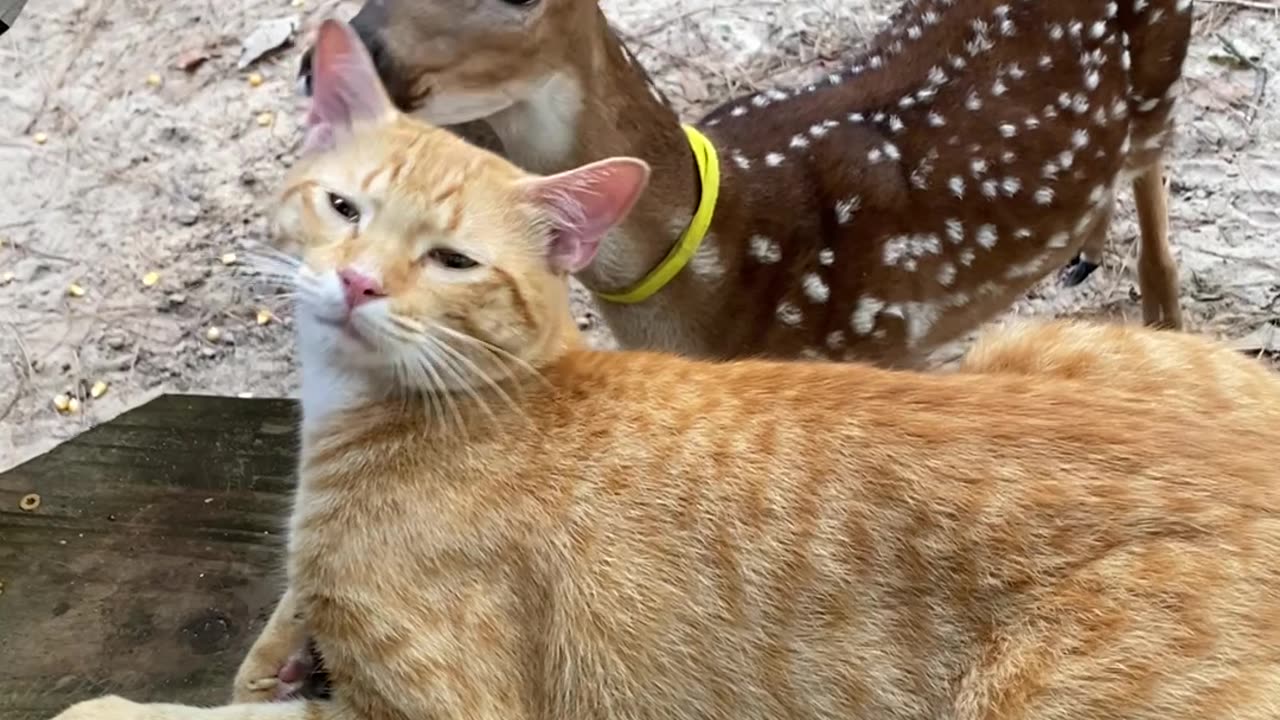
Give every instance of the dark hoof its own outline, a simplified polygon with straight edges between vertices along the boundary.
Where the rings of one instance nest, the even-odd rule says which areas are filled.
[[[1091,274],[1101,266],[1085,260],[1078,254],[1067,267],[1063,282],[1066,287],[1073,287],[1080,284],[1090,277]]]

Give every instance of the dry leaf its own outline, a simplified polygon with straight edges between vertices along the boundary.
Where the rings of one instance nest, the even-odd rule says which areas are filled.
[[[241,52],[236,69],[243,69],[270,53],[290,43],[299,25],[299,17],[290,17],[268,20],[258,24],[250,34],[242,41]]]

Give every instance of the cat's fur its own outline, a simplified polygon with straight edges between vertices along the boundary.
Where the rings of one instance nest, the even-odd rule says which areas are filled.
[[[284,235],[304,245],[298,322],[303,366],[304,421],[300,484],[290,533],[290,598],[314,635],[335,683],[333,699],[195,709],[110,698],[74,706],[62,720],[424,720],[430,718],[577,719],[924,718],[1259,719],[1280,717],[1280,427],[1246,411],[1208,416],[1202,407],[1034,370],[919,374],[852,365],[751,361],[717,364],[654,353],[606,353],[584,350],[567,308],[566,267],[590,257],[593,233],[624,214],[638,177],[624,164],[542,182],[446,133],[383,111],[385,99],[352,92],[353,136],[294,170],[280,216]],[[372,69],[342,28],[326,23],[317,54],[317,84],[370,77]],[[380,276],[387,295],[329,326],[343,293],[336,271],[351,266]],[[315,184],[355,196],[374,218],[351,231],[322,202]],[[462,250],[484,264],[452,275],[417,260],[426,246]],[[324,53],[342,50],[343,62],[326,65]],[[433,363],[415,372],[406,357]]]

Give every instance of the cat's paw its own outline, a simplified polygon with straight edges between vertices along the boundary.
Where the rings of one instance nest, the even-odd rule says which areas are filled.
[[[53,718],[53,720],[155,720],[152,716],[148,714],[144,705],[132,702],[117,696],[108,696],[78,703]]]
[[[308,644],[290,653],[283,661],[275,662],[269,657],[252,657],[246,660],[237,675],[232,695],[232,704],[238,704],[285,701],[297,698],[307,680],[315,670],[315,659]]]

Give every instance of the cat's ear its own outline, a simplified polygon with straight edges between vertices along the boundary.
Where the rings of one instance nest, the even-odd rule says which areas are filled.
[[[588,266],[593,260],[606,233],[627,216],[647,186],[650,174],[649,164],[636,158],[616,157],[602,160],[565,172],[524,181],[531,199],[544,210],[552,225],[547,256],[552,269],[557,272],[576,272]]]
[[[338,136],[347,132],[357,123],[374,123],[390,119],[395,113],[395,109],[380,80],[369,52],[352,28],[345,23],[330,18],[320,25],[312,53],[312,98],[305,124],[304,152],[330,147]]]

